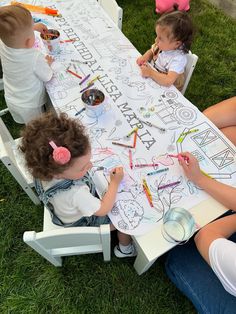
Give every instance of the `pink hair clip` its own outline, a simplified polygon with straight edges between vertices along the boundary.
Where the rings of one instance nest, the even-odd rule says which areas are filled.
[[[70,152],[67,148],[62,146],[58,147],[54,142],[55,141],[50,141],[49,144],[53,149],[53,158],[56,163],[63,165],[70,161],[71,157],[71,153]]]

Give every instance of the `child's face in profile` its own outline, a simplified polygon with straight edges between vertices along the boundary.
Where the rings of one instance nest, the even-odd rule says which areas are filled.
[[[157,25],[156,28],[156,32],[157,36],[155,42],[158,45],[159,49],[159,50],[164,51],[174,50],[178,48],[181,44],[181,42],[174,39],[171,33],[171,28],[167,26],[163,27],[164,26]]]
[[[76,180],[82,178],[92,166],[91,159],[91,152],[89,149],[89,151],[86,155],[79,157],[73,159],[73,163],[72,164],[68,169],[64,170],[61,174],[56,177],[59,179],[65,179]]]

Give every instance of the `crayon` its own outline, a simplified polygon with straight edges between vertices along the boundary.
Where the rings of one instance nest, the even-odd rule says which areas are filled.
[[[128,138],[134,133],[138,131],[138,127],[136,127],[130,131],[126,136]]]
[[[173,154],[169,154],[166,156],[174,158],[178,158],[178,159],[182,158],[186,161],[189,161],[189,158],[186,156],[181,156],[181,154],[175,154],[177,155]]]
[[[135,131],[134,135],[133,148],[137,147],[136,146],[137,138],[137,131]]]
[[[200,168],[201,173],[207,177],[211,178],[212,179],[214,178],[207,173],[201,169]]]
[[[73,59],[71,59],[71,62],[75,62],[85,64],[89,63],[86,61],[79,60]]]
[[[143,189],[144,191],[150,206],[153,207],[154,207],[149,195],[145,185],[143,185]]]
[[[76,116],[80,114],[87,109],[85,107],[79,110],[79,111],[75,113],[75,117]]]
[[[150,197],[150,198],[152,202],[152,196],[149,188],[146,180],[144,178],[143,181],[143,185],[145,186],[148,193]]]
[[[82,79],[82,77],[76,73],[68,69],[67,68],[67,72],[68,72],[73,75],[81,79]]]
[[[60,43],[64,43],[73,42],[77,39],[70,39],[66,40],[61,40]]]
[[[49,33],[45,33],[44,36],[53,37],[58,37],[58,35],[57,34]]]
[[[137,164],[134,166],[138,168],[149,167],[155,167],[159,165],[160,164]]]
[[[90,76],[90,74],[86,75],[88,76],[85,76],[79,84],[80,85],[82,85]]]
[[[46,14],[50,15],[59,16],[58,10],[53,9],[46,7],[38,6],[25,3],[15,1],[11,1],[11,5],[19,5],[24,7],[30,11],[33,12],[41,13],[42,14]]]
[[[83,89],[79,92],[81,93],[88,89],[94,85],[94,83],[91,84],[87,86]]]
[[[180,136],[186,135],[199,131],[199,129],[193,129],[188,131],[187,131],[180,134]]]
[[[167,171],[169,171],[169,168],[165,168],[151,172],[147,173],[148,176],[154,175],[160,173]]]
[[[154,127],[158,129],[162,132],[165,132],[167,130],[164,128],[159,126],[148,121],[142,120],[138,118],[139,121],[149,126],[150,127]]]
[[[177,182],[173,182],[162,186],[158,187],[158,190],[164,189],[170,187],[177,185],[181,183],[181,181],[175,181]]]
[[[101,77],[99,75],[97,76],[88,82],[88,85],[94,82]]]
[[[129,151],[129,160],[130,168],[133,169],[132,155],[132,152],[130,148]]]
[[[186,135],[184,135],[184,137],[179,137],[177,141],[177,143],[182,143],[184,139]]]
[[[113,142],[111,143],[114,145],[115,145],[128,148],[133,148],[133,146],[124,144],[123,143]]]

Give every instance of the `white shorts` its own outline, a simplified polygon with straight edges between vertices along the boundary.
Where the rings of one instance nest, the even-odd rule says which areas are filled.
[[[31,120],[37,117],[44,112],[43,106],[35,108],[27,108],[14,106],[10,104],[8,104],[8,107],[11,114],[16,123],[24,124],[28,123]]]
[[[222,238],[214,240],[211,244],[209,248],[209,254],[210,264],[213,270],[221,282],[226,291],[236,297],[236,243],[229,240]]]

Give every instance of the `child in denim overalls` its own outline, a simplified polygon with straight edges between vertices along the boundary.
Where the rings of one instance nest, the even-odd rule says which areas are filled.
[[[110,183],[107,191],[101,200],[95,196],[95,189],[91,180],[87,172],[92,167],[91,158],[91,149],[88,136],[85,133],[84,127],[75,120],[68,118],[66,114],[61,114],[58,116],[52,113],[44,114],[43,115],[27,124],[22,134],[22,143],[20,147],[25,156],[26,164],[34,178],[36,178],[36,188],[42,201],[52,214],[53,222],[60,225],[69,226],[97,226],[110,223],[113,231],[114,227],[111,223],[107,215],[114,205],[119,184],[123,177],[123,167],[114,168],[110,175]],[[114,252],[117,257],[128,257],[136,255],[135,249],[131,241],[131,237],[118,231],[119,244],[115,247]]]

